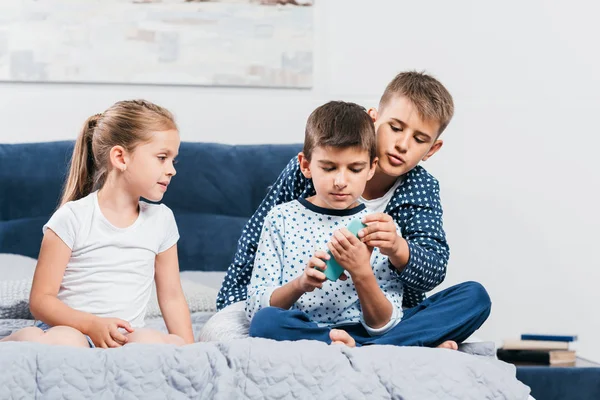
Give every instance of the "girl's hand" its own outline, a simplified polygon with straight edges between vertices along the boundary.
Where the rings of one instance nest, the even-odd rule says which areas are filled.
[[[120,347],[127,343],[128,339],[124,334],[119,331],[119,327],[124,329],[131,334],[134,330],[127,321],[116,318],[105,318],[95,317],[88,328],[84,333],[89,336],[97,347],[104,348],[113,348]]]
[[[363,275],[373,275],[370,260],[373,248],[362,242],[357,238],[346,228],[342,229],[335,231],[328,246],[335,259],[344,269],[348,271],[353,278]]]
[[[359,231],[358,236],[365,244],[371,247],[377,247],[383,255],[390,257],[395,255],[398,251],[401,237],[397,234],[396,225],[392,217],[384,213],[376,213],[367,215],[361,221],[369,226]]]

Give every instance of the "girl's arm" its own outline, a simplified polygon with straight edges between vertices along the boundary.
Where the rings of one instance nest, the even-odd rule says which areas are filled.
[[[194,343],[194,339],[189,310],[181,285],[177,252],[177,245],[174,245],[167,250],[158,254],[155,263],[155,279],[159,306],[167,327],[169,333],[177,335],[184,339],[186,344]]]
[[[61,302],[57,297],[67,264],[71,256],[71,249],[58,236],[52,229],[47,228],[44,235],[34,275],[30,298],[30,309],[33,316],[51,326],[68,326],[74,328],[83,333],[89,335],[98,347],[118,347],[127,342],[126,337],[116,329],[120,327],[132,332],[134,332],[128,322],[115,318],[99,318],[89,313],[78,311]]]
[[[67,264],[71,256],[71,249],[51,229],[47,229],[43,238],[30,294],[30,309],[33,316],[51,326],[63,325],[72,327],[82,332],[86,332],[95,317],[91,314],[75,310],[60,301],[57,297]]]

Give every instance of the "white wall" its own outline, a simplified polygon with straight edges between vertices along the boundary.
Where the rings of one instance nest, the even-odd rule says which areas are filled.
[[[597,117],[600,110],[600,53],[598,49],[600,5],[594,2],[505,1],[501,2],[457,1],[420,2],[372,0],[319,0],[315,9],[315,89],[308,91],[225,88],[88,85],[0,84],[0,142],[36,141],[74,138],[84,118],[123,98],[146,97],[175,111],[185,140],[233,143],[301,142],[305,119],[315,106],[329,99],[347,99],[372,107],[394,73],[407,69],[425,69],[440,78],[455,96],[456,116],[443,137],[447,142],[443,150],[425,165],[440,179],[445,210],[445,224],[452,250],[448,276],[443,287],[465,280],[478,280],[487,287],[494,302],[492,316],[477,335],[485,339],[498,340],[525,332],[579,333],[579,352],[600,361],[600,297],[597,292],[600,280],[600,264],[596,249],[600,221],[599,168],[593,158],[600,145]]]

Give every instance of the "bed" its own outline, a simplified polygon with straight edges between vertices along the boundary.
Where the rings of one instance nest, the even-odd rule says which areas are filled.
[[[464,345],[461,352],[437,349],[378,346],[351,349],[314,342],[275,342],[264,339],[248,339],[241,330],[233,337],[223,337],[219,342],[202,342],[178,348],[166,345],[127,345],[118,349],[81,349],[25,343],[0,343],[0,398],[217,398],[306,398],[501,399],[528,399],[529,388],[516,379],[514,367],[494,359],[493,344]],[[299,151],[300,145],[264,145],[242,146],[183,142],[180,149],[178,172],[163,200],[174,211],[181,237],[178,247],[184,288],[192,314],[196,337],[201,339],[209,324],[205,323],[214,313],[216,288],[232,258],[242,228],[284,166]],[[29,286],[42,235],[41,228],[56,207],[74,142],[56,142],[0,145],[0,252],[29,256],[0,261],[0,338],[19,328],[33,324],[27,302]],[[146,325],[165,330],[153,298]],[[17,263],[30,261],[29,269]]]
[[[27,343],[0,342],[0,398],[203,398],[220,399],[243,398],[265,398],[430,399],[529,399],[529,388],[515,378],[515,367],[495,359],[493,345],[482,343],[462,346],[463,351],[385,346],[375,346],[351,349],[338,345],[329,346],[323,343],[307,341],[293,342],[277,342],[263,339],[241,337],[219,342],[201,342],[181,347],[165,345],[128,345],[118,349],[83,349]],[[185,293],[190,305],[195,336],[199,337],[207,320],[215,313],[214,301],[223,273],[184,271],[181,275]],[[30,266],[19,266],[19,274],[4,272],[2,283],[6,289],[12,281],[12,296],[0,295],[1,315],[26,317],[24,308],[13,308],[17,304],[21,305],[28,292],[26,288],[33,270],[34,260],[29,260]],[[35,322],[29,318],[0,318],[0,338],[22,327],[30,326]],[[166,331],[153,293],[148,310],[147,326]],[[14,313],[9,315],[9,301]]]

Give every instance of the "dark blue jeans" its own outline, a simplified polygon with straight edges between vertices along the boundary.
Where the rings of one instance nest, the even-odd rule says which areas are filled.
[[[465,340],[483,324],[490,314],[491,302],[486,290],[482,285],[476,282],[466,282],[451,287],[433,295],[415,307],[404,310],[402,319],[394,328],[379,336],[370,336],[362,324],[358,323],[338,327],[349,333],[356,341],[357,345],[386,344],[401,346],[419,346],[434,347],[450,339],[459,343]],[[251,322],[249,336],[292,341],[308,339],[331,343],[329,335],[330,327],[320,327],[309,319],[308,315],[298,310],[286,310],[274,307],[268,307],[257,312]]]

